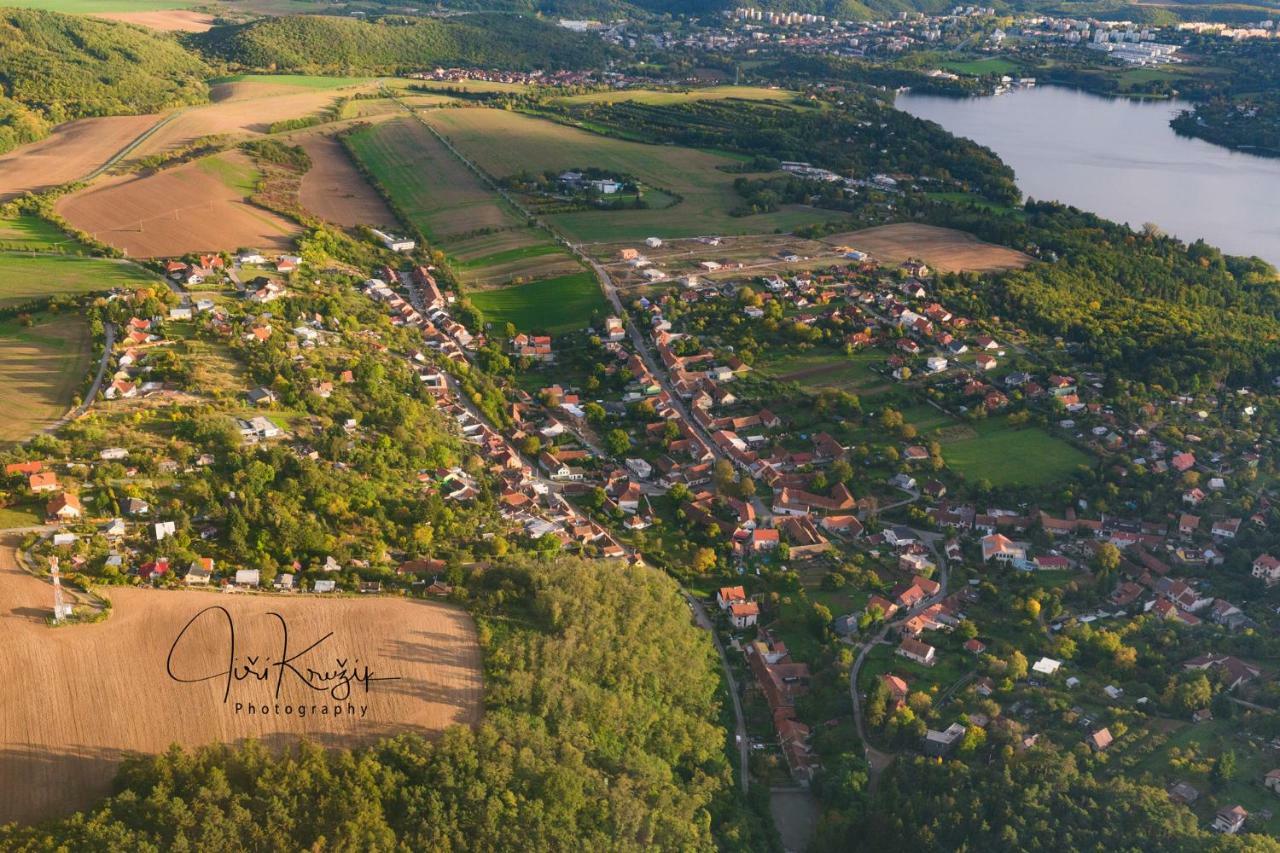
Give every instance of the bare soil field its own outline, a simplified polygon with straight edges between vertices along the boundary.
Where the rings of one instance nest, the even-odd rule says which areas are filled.
[[[74,226],[126,251],[131,258],[178,256],[190,252],[232,250],[241,248],[288,249],[299,229],[296,223],[246,202],[243,192],[232,186],[213,170],[203,167],[203,161],[196,161],[145,176],[127,175],[105,180],[83,191],[60,199],[55,209]],[[243,155],[224,153],[220,157],[233,161]]]
[[[247,138],[267,132],[271,124],[277,121],[308,116],[320,112],[341,96],[332,90],[309,89],[286,85],[245,81],[215,85],[210,93],[214,103],[186,109],[131,152],[131,157],[138,158],[187,144],[202,137],[214,134],[227,134]]]
[[[295,140],[310,156],[312,166],[302,178],[299,194],[301,206],[316,216],[344,227],[363,225],[383,227],[394,227],[396,219],[382,198],[356,169],[343,145],[330,135],[312,134]]]
[[[6,638],[0,680],[5,685],[4,712],[0,717],[0,820],[29,822],[83,808],[107,792],[118,762],[129,753],[157,753],[175,742],[189,747],[212,742],[234,743],[251,737],[279,747],[303,737],[327,746],[349,746],[406,731],[434,735],[451,725],[477,723],[482,707],[481,660],[473,622],[463,610],[447,604],[385,597],[333,598],[119,588],[110,593],[113,613],[106,622],[49,629],[43,621],[52,609],[52,587],[17,568],[11,542],[0,542],[0,633]],[[343,678],[323,678],[342,669],[363,673],[367,665],[376,680],[342,687]],[[236,666],[266,669],[269,678],[227,679],[233,653]],[[282,653],[282,620],[287,625],[288,651]],[[289,660],[300,673],[268,662]]]
[[[57,185],[82,178],[99,167],[160,119],[158,115],[142,115],[83,119],[59,125],[47,139],[20,147],[0,157],[0,203],[27,192],[39,192]]]
[[[944,272],[991,272],[1024,267],[1033,260],[1030,256],[1012,249],[984,242],[967,233],[951,229],[915,223],[900,223],[827,236],[824,241],[832,245],[844,245],[868,253],[883,264],[897,264],[909,258],[917,258]]]
[[[188,10],[174,9],[164,10],[121,12],[106,12],[94,13],[96,17],[128,23],[163,32],[204,32],[212,28],[214,21],[213,17],[205,13]]]

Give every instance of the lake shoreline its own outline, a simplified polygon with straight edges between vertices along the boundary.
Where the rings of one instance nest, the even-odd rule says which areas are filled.
[[[1233,255],[1255,255],[1277,266],[1280,261],[1280,159],[1233,149],[1175,131],[1169,122],[1190,103],[1175,99],[1155,101],[1095,94],[1073,87],[1039,85],[994,96],[975,96],[959,99],[936,95],[898,94],[894,105],[908,113],[937,123],[951,132],[988,147],[1015,170],[1018,186],[1028,198],[1060,201],[1137,228],[1150,221],[1188,243],[1201,238]]]

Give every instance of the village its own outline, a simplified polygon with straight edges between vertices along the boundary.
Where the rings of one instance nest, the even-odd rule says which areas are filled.
[[[711,620],[743,692],[742,748],[759,780],[808,786],[836,744],[863,742],[873,768],[900,750],[963,757],[991,738],[1023,750],[1043,736],[1123,765],[1166,748],[1171,735],[1275,703],[1277,694],[1250,652],[1277,615],[1257,599],[1280,580],[1280,544],[1268,535],[1272,501],[1262,487],[1265,440],[1225,439],[1225,423],[1262,416],[1263,397],[1247,387],[1120,407],[1108,401],[1106,378],[1070,364],[1070,353],[1038,354],[1020,330],[951,311],[938,273],[916,258],[882,267],[870,253],[842,244],[811,263],[782,249],[779,271],[755,274],[723,259],[719,238],[700,238],[689,252],[646,264],[664,241],[616,251],[620,309],[567,336],[464,324],[464,297],[442,287],[430,265],[383,266],[354,289],[418,345],[391,349],[369,328],[341,330],[322,314],[279,308],[296,295],[298,256],[212,255],[165,263],[171,306],[117,293],[128,317],[116,330],[104,397],[111,406],[139,406],[187,399],[172,346],[197,330],[249,354],[282,340],[298,365],[326,365],[304,391],[324,401],[359,377],[324,354],[351,336],[397,363],[484,464],[421,470],[415,488],[461,508],[492,495],[497,533],[543,548],[666,566],[685,582],[692,607]],[[48,527],[27,543],[28,558],[58,558],[67,571],[136,579],[145,584],[293,594],[378,593],[410,588],[448,597],[453,563],[425,553],[334,556],[278,572],[223,565],[202,544],[222,531],[173,509],[183,479],[216,465],[216,454],[142,460],[128,447],[112,445],[88,459],[31,459],[6,465],[7,483],[42,503]],[[285,446],[299,458],[319,459],[316,420],[280,415],[292,390],[277,383],[248,388],[226,427],[242,446]],[[1019,473],[1028,460],[1003,456],[999,448],[1028,435],[1041,452],[1066,453],[1071,499],[1028,501]],[[1273,816],[1257,797],[1200,802],[1206,821],[1225,833]],[[156,476],[174,484],[158,491],[136,488],[113,508],[82,502],[93,483],[109,478],[140,484]],[[1280,741],[1254,742],[1257,789],[1280,787]],[[1127,480],[1160,484],[1145,508],[1124,499]],[[992,444],[967,469],[951,450],[984,441],[993,423]],[[1192,804],[1201,794],[1187,778],[1167,779],[1172,795]],[[488,401],[476,392],[473,376],[488,375],[504,390]],[[363,430],[358,416],[336,425],[350,438]],[[1178,685],[1158,693],[1157,669]],[[662,275],[627,278],[629,272],[657,268]]]

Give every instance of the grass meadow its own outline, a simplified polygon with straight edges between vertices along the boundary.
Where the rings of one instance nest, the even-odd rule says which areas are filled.
[[[387,191],[401,214],[433,243],[451,257],[466,285],[500,286],[514,279],[552,278],[576,271],[578,263],[542,230],[532,226],[415,119],[403,118],[360,131],[348,138],[355,156]]]
[[[676,205],[657,209],[571,212],[547,217],[572,240],[585,243],[638,239],[650,236],[669,237],[790,231],[799,226],[832,218],[832,213],[795,205],[772,213],[743,217],[728,215],[741,201],[732,184],[737,175],[716,168],[734,163],[728,156],[694,149],[627,141],[508,111],[490,109],[435,110],[423,115],[436,129],[491,176],[499,178],[521,172],[593,167],[631,174],[644,183],[680,198]]]
[[[67,411],[89,368],[90,355],[88,326],[81,315],[69,314],[39,314],[30,327],[15,319],[0,320],[0,398],[5,404],[5,417],[0,424],[0,446],[27,439],[56,420]]]
[[[1089,455],[1068,443],[1035,426],[1012,427],[1005,418],[989,418],[972,426],[953,429],[943,427],[943,456],[948,466],[971,481],[986,479],[996,486],[1039,486],[1059,481],[1071,475],[1082,465],[1089,466],[1092,460]]]
[[[0,252],[0,308],[47,296],[70,295],[110,290],[114,288],[146,286],[161,283],[154,275],[138,266],[122,261],[65,255]]]
[[[483,314],[485,321],[492,323],[512,322],[520,330],[558,333],[582,329],[589,325],[593,312],[607,310],[607,304],[593,273],[584,271],[564,276],[470,294],[471,301]]]

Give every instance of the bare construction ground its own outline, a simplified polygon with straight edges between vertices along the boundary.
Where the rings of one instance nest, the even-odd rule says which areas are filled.
[[[343,145],[330,135],[311,134],[295,140],[311,158],[311,167],[303,177],[299,191],[299,200],[302,206],[314,215],[333,223],[346,227],[365,225],[380,227],[394,227],[396,219],[383,199],[356,169]]]
[[[828,236],[823,241],[834,246],[845,246],[868,253],[884,265],[897,264],[909,258],[921,259],[931,266],[945,272],[991,272],[1024,267],[1033,260],[1030,256],[1012,249],[984,242],[965,232],[923,224],[899,223]]]
[[[339,598],[258,595],[120,588],[112,592],[113,614],[103,623],[50,628],[43,621],[51,611],[52,587],[17,568],[12,541],[0,541],[0,633],[6,646],[0,660],[0,681],[4,686],[0,740],[0,821],[30,822],[82,808],[108,792],[117,764],[126,753],[159,753],[173,743],[192,746],[213,742],[233,743],[251,737],[279,746],[303,737],[325,745],[350,746],[407,730],[433,736],[452,724],[475,724],[482,709],[481,661],[473,621],[463,610],[447,604],[385,597]],[[332,636],[292,662],[305,677],[319,682],[316,672],[338,671],[337,658],[345,659],[347,670],[370,667],[374,677],[397,679],[352,685],[350,696],[339,699],[304,684],[301,677],[287,670],[277,698],[272,660],[292,657],[331,632]],[[228,619],[234,626],[236,665],[267,666],[269,680],[233,680],[224,702],[231,649]],[[267,612],[276,611],[288,626],[288,655],[281,654],[281,622]],[[268,707],[268,713],[247,714],[248,706]]]
[[[55,209],[75,227],[127,252],[130,258],[167,257],[193,252],[254,248],[266,251],[289,249],[299,226],[278,215],[248,203],[246,193],[206,167],[202,160],[143,176],[127,175],[105,180],[85,190],[59,200]],[[232,164],[243,158],[239,153],[226,153],[218,156]]]
[[[60,125],[45,139],[16,149],[0,157],[0,202],[30,192],[39,192],[54,186],[83,178],[103,164],[161,118],[156,115],[141,115],[83,119]]]

